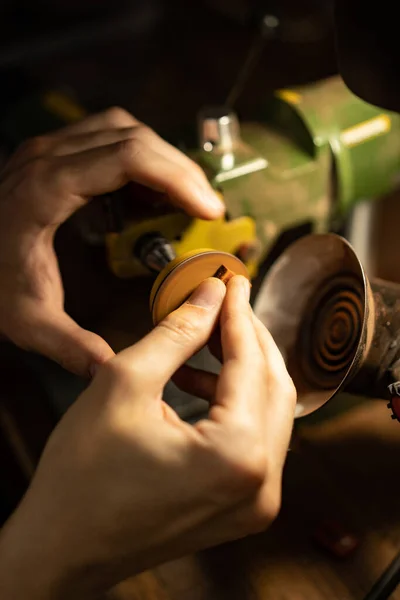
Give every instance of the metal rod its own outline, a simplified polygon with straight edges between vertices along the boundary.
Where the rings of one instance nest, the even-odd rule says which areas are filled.
[[[150,232],[141,236],[136,242],[133,251],[135,257],[147,268],[152,272],[158,273],[170,262],[177,256],[171,243],[158,232]]]
[[[364,600],[387,600],[400,583],[400,551],[381,576],[373,586],[369,593],[365,596]]]
[[[235,81],[227,97],[225,104],[231,108],[233,108],[245,86],[251,73],[254,69],[261,55],[267,41],[273,39],[276,35],[279,24],[279,20],[274,15],[265,15],[261,21],[260,30],[253,42]]]
[[[235,82],[228,95],[226,101],[226,105],[230,107],[234,106],[247,81],[250,74],[256,64],[265,44],[265,40],[261,33],[259,34],[253,43]]]

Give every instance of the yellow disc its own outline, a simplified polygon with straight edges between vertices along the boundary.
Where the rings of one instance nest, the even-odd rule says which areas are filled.
[[[182,255],[169,263],[158,276],[153,285],[150,296],[150,307],[154,325],[158,323],[183,303],[203,280],[214,275],[218,269],[222,265],[234,273],[250,279],[246,266],[236,257],[228,253],[210,250],[196,250]]]

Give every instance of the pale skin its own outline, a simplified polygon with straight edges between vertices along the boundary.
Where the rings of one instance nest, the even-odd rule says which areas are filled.
[[[0,597],[12,600],[74,600],[94,598],[127,577],[159,563],[267,528],[279,511],[282,471],[292,430],[296,394],[282,358],[269,332],[256,318],[249,303],[249,284],[243,277],[235,277],[226,285],[214,278],[204,281],[189,300],[135,345],[116,355],[104,340],[80,328],[63,311],[63,290],[52,241],[57,227],[90,197],[114,190],[132,179],[167,193],[171,201],[192,215],[209,219],[219,217],[224,211],[201,170],[189,159],[118,108],[36,141],[17,152],[2,176],[0,191],[0,332],[20,346],[40,352],[80,375],[94,374],[92,382],[59,423],[48,442],[27,494],[0,534]],[[162,400],[163,388],[171,377],[181,387],[211,401],[209,418],[193,426],[183,422]],[[184,367],[187,360],[208,343],[218,323],[222,335],[218,355],[223,365],[219,376]]]

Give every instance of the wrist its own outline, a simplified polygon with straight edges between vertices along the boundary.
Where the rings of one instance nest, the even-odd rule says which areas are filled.
[[[112,573],[107,573],[107,561],[97,564],[87,564],[77,551],[68,550],[68,536],[65,531],[56,532],[54,526],[56,522],[54,518],[46,519],[40,509],[36,510],[23,501],[0,532],[0,600],[91,600],[101,596],[119,581]],[[57,520],[59,523],[62,517],[58,516]]]
[[[57,561],[54,554],[46,547],[45,534],[41,537],[39,531],[35,530],[35,521],[26,518],[23,507],[19,507],[0,532],[0,597],[6,600],[48,600],[58,598],[61,592],[62,573],[57,566]]]

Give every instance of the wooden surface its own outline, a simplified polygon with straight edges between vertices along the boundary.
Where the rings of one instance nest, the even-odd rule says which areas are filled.
[[[349,413],[304,430],[300,435],[300,447],[289,452],[284,481],[283,507],[278,519],[269,531],[192,557],[188,557],[162,566],[123,583],[108,596],[110,600],[361,600],[400,547],[400,526],[398,464],[400,453],[400,424],[390,420],[385,403],[371,402],[354,408]],[[319,518],[337,518],[359,536],[360,544],[354,555],[345,560],[332,557],[311,540],[311,533]],[[400,589],[392,596],[393,600],[400,600]]]

